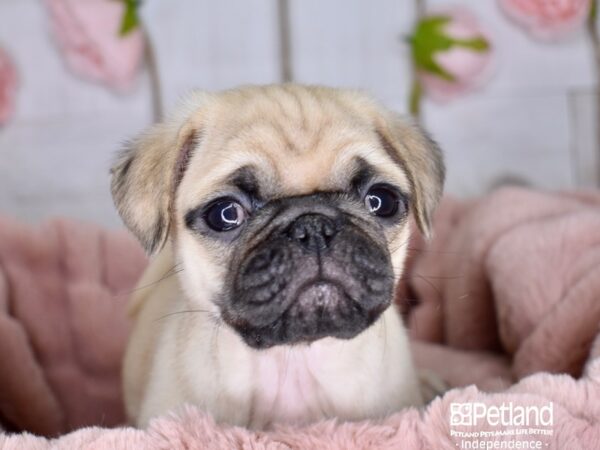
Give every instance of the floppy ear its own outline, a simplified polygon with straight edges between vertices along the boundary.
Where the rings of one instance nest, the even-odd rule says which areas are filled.
[[[148,253],[154,253],[162,248],[169,234],[174,199],[177,188],[184,174],[197,142],[199,135],[197,119],[189,118],[185,120],[173,119],[164,123],[156,124],[126,145],[111,168],[111,189],[113,200],[120,215],[124,222],[140,241]]]
[[[427,133],[416,124],[410,122],[396,114],[388,112],[382,115],[377,122],[377,132],[384,150],[396,163],[404,167],[411,187],[411,208],[419,228],[426,237],[431,236],[431,222],[434,210],[442,194],[445,175],[445,167],[442,153],[436,142],[431,139]]]

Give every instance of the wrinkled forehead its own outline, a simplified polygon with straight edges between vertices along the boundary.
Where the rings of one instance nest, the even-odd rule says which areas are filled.
[[[234,107],[221,105],[209,114],[199,139],[190,164],[181,184],[180,197],[183,204],[192,205],[212,193],[221,191],[238,182],[242,173],[246,181],[252,181],[266,198],[272,198],[308,194],[321,191],[336,191],[348,189],[351,178],[361,171],[367,171],[374,177],[395,184],[409,193],[408,180],[404,169],[382,144],[369,119],[332,102],[301,102],[296,99],[292,102],[281,99],[263,98],[256,102],[250,102]]]

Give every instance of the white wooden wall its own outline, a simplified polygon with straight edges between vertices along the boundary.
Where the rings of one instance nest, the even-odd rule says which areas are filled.
[[[122,140],[141,130],[151,119],[148,77],[143,73],[133,93],[120,97],[102,87],[79,80],[67,72],[49,36],[47,14],[39,0],[0,0],[0,44],[8,49],[18,64],[21,82],[16,115],[9,125],[0,129],[0,212],[33,222],[48,216],[67,215],[111,225],[119,224],[109,196],[108,179],[109,161]],[[489,27],[497,47],[496,73],[484,89],[443,106],[425,103],[425,123],[446,152],[448,167],[448,191],[461,195],[476,195],[503,177],[519,177],[541,187],[562,188],[575,185],[573,153],[592,121],[577,119],[572,106],[591,103],[594,80],[589,46],[582,35],[562,44],[538,44],[506,20],[493,0],[456,0],[450,3],[467,5]],[[147,0],[142,13],[157,46],[166,109],[190,88],[221,89],[241,84],[278,82],[280,73],[276,1],[272,0]],[[364,88],[390,106],[405,112],[409,72],[408,51],[401,39],[409,32],[413,17],[413,0],[291,0],[292,32],[292,62],[295,81]],[[448,1],[428,0],[431,6],[445,6]]]

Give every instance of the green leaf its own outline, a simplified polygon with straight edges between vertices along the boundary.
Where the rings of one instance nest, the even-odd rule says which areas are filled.
[[[454,45],[472,49],[477,52],[484,52],[489,50],[490,46],[488,42],[485,38],[481,37],[466,39],[461,40],[457,39],[453,41]]]
[[[452,81],[454,78],[441,67],[437,63],[434,59],[435,53],[449,49],[452,41],[443,34],[443,27],[450,21],[450,17],[440,16],[430,16],[423,19],[418,23],[414,33],[410,39],[412,46],[412,54],[415,65],[420,69],[437,75],[444,79]]]
[[[450,81],[456,80],[453,75],[449,73],[434,60],[437,53],[444,52],[455,46],[467,48],[477,52],[482,52],[487,51],[490,47],[489,43],[483,36],[467,39],[456,39],[449,36],[445,33],[445,27],[452,20],[451,17],[440,15],[432,15],[424,18],[418,23],[413,34],[409,39],[411,46],[413,60],[416,67],[421,70],[436,75],[445,80]]]
[[[125,4],[125,10],[122,19],[119,34],[122,38],[134,30],[139,27],[140,23],[139,14],[138,16],[139,1],[135,0],[123,0]]]

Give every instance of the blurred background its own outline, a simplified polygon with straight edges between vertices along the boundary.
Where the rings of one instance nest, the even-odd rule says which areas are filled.
[[[448,171],[447,192],[463,197],[476,196],[504,182],[525,183],[544,188],[561,189],[597,185],[597,81],[594,33],[588,23],[596,18],[591,0],[563,1],[570,9],[550,12],[543,9],[554,1],[528,1],[464,0],[449,1],[377,0],[220,0],[148,0],[142,3],[116,0],[0,0],[0,45],[12,68],[5,77],[10,105],[0,126],[0,212],[32,223],[48,216],[66,215],[112,226],[120,223],[110,200],[108,170],[113,154],[124,140],[148,126],[163,108],[167,113],[184,93],[193,88],[216,90],[247,84],[290,81],[365,89],[392,109],[409,114],[409,98],[420,107],[421,120],[446,153]],[[475,55],[454,54],[427,67],[429,52],[443,53],[442,35],[469,42],[461,46]],[[442,84],[464,77],[464,85],[454,90]],[[447,21],[418,22],[443,13]],[[442,76],[440,84],[419,75]],[[453,63],[458,64],[456,76],[451,76]],[[97,2],[111,4],[107,10]]]

